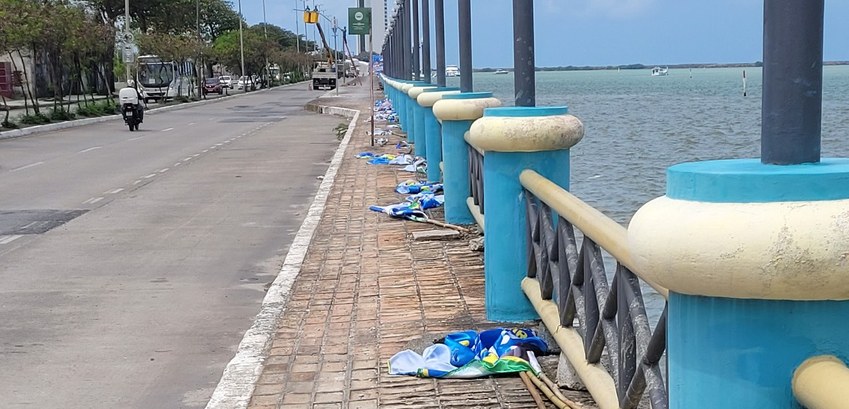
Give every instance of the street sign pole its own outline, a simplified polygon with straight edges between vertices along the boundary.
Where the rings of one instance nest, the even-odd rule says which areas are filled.
[[[372,25],[371,20],[371,8],[358,7],[356,8],[349,8],[348,22],[349,34],[356,35],[369,36],[369,54],[368,58],[371,89],[370,91],[371,101],[371,146],[374,146],[374,120],[375,104],[374,85],[373,50]]]

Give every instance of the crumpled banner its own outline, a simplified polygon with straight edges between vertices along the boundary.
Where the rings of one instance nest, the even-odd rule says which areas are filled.
[[[428,218],[424,210],[437,207],[442,206],[444,202],[444,195],[435,195],[431,193],[420,193],[415,195],[409,196],[401,203],[384,206],[379,206],[373,205],[368,207],[370,210],[387,214],[393,217],[399,218],[403,218],[415,221],[424,221]]]
[[[496,328],[480,332],[466,331],[449,334],[439,342],[427,348],[420,354],[411,350],[400,351],[389,360],[389,373],[395,375],[412,375],[420,377],[445,378],[476,378],[499,374],[529,371],[539,373],[530,363],[527,352],[531,350],[536,356],[548,353],[548,346],[533,330],[524,328]]]
[[[422,182],[411,179],[400,183],[396,187],[395,192],[403,194],[415,194],[424,192],[429,193],[440,193],[443,189],[443,184],[436,182]]]

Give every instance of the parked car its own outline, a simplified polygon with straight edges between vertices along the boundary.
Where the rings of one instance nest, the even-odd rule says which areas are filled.
[[[224,93],[224,87],[218,78],[205,78],[203,86],[203,91],[204,95],[210,93],[217,93],[220,95]]]
[[[256,89],[255,88],[255,83],[250,77],[246,76],[241,76],[243,77],[240,77],[237,83],[237,89],[245,89],[246,87],[250,90]]]

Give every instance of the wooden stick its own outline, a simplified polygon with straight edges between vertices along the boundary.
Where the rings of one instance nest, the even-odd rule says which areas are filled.
[[[562,400],[541,380],[535,376],[531,371],[528,375],[529,379],[533,382],[554,405],[560,409],[582,409],[582,406],[568,399]]]
[[[456,230],[463,233],[470,234],[471,232],[469,229],[459,226],[439,221],[431,219],[427,219],[427,222],[441,227],[452,229]]]
[[[558,398],[566,403],[571,405],[574,407],[582,407],[578,403],[570,400],[563,395],[560,390],[558,386],[544,373],[540,372],[539,378],[547,385]]]
[[[520,376],[526,387],[536,404],[539,409],[546,409],[545,405],[539,393],[526,372],[519,372]]]

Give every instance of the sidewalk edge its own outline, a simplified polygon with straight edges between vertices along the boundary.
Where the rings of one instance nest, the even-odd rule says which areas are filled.
[[[269,288],[253,324],[246,332],[233,359],[228,363],[219,382],[206,406],[206,409],[245,409],[249,404],[256,385],[262,372],[269,347],[274,338],[278,319],[285,311],[285,305],[294,282],[299,273],[316,229],[320,221],[332,187],[359,118],[360,111],[351,109],[323,106],[310,103],[306,105],[309,111],[345,116],[352,119],[348,129],[334,155],[305,218],[300,227],[289,249],[278,275]]]

